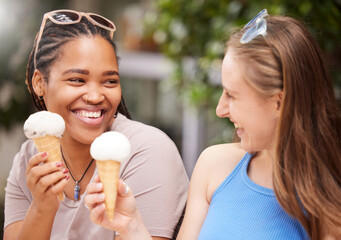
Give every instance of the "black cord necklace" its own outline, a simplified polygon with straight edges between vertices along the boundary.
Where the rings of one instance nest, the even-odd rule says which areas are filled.
[[[88,166],[82,176],[78,181],[73,177],[71,169],[69,168],[63,154],[62,148],[61,150],[61,154],[66,166],[69,171],[72,178],[75,182],[76,184],[74,188],[74,200],[77,201],[79,200],[80,187],[79,184],[81,182],[85,175],[88,170],[92,164],[94,160],[94,159],[91,160]]]

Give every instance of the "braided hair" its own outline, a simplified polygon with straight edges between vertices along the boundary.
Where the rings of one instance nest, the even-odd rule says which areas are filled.
[[[36,69],[40,70],[44,76],[44,81],[48,81],[49,72],[51,64],[60,56],[60,48],[70,41],[83,35],[90,36],[100,35],[110,43],[115,51],[116,55],[116,45],[110,37],[108,31],[93,24],[86,18],[82,17],[81,22],[74,24],[62,25],[56,24],[48,20],[43,31],[36,54],[35,55],[35,50],[37,42],[37,33],[32,50],[30,54],[26,70],[26,78],[25,82],[32,97],[34,103],[38,110],[47,110],[44,100],[37,95],[33,89],[32,80],[35,69],[34,64],[34,56],[36,55]],[[120,113],[131,119],[131,116],[127,109],[124,99],[122,94],[120,103],[117,110]],[[55,17],[62,21],[67,22],[71,20],[63,14],[57,14]]]

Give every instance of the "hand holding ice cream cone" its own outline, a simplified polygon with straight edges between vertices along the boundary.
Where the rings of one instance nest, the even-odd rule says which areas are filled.
[[[40,111],[29,116],[24,125],[24,132],[27,138],[33,139],[34,142],[39,152],[48,152],[48,157],[47,162],[57,162],[62,160],[60,148],[60,140],[64,132],[65,128],[65,123],[62,117],[58,114],[46,111]],[[61,202],[64,198],[62,192],[58,196]]]
[[[129,141],[123,134],[116,132],[106,132],[102,134],[102,135],[95,139],[91,146],[90,150],[91,156],[95,159],[100,179],[103,184],[104,188],[106,211],[108,217],[111,222],[113,220],[117,194],[117,186],[119,178],[119,174],[121,162],[125,160],[129,157],[130,153],[130,145]]]

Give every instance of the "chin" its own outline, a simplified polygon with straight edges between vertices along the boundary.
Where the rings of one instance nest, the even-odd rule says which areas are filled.
[[[83,144],[87,145],[91,145],[94,140],[104,132],[97,132],[99,131],[93,132],[87,131],[85,132],[80,136],[76,137],[75,136],[75,140]]]
[[[240,143],[241,148],[247,152],[250,153],[252,153],[260,151],[262,149],[260,149],[256,146],[251,145],[253,144],[243,142],[242,140]]]

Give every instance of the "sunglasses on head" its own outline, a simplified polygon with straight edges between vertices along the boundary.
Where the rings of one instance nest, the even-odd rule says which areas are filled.
[[[264,9],[261,11],[252,19],[244,26],[243,30],[245,31],[243,35],[240,40],[241,43],[244,44],[249,42],[259,35],[265,36],[267,32],[267,24],[265,18],[267,15],[268,17],[268,13],[266,9]]]
[[[40,29],[38,35],[36,42],[35,50],[34,55],[34,67],[36,70],[36,55],[41,38],[46,24],[46,20],[48,19],[54,23],[56,24],[63,25],[68,25],[75,24],[80,22],[82,17],[86,17],[91,23],[100,27],[110,32],[110,38],[113,39],[114,31],[115,33],[116,28],[113,22],[104,17],[97,14],[92,13],[76,12],[78,11],[68,10],[56,10],[44,14],[44,15]]]

